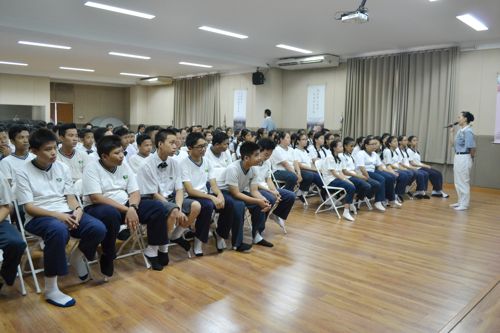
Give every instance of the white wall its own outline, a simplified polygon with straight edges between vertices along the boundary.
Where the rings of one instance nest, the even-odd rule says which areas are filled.
[[[493,136],[494,132],[496,107],[496,82],[497,74],[500,73],[500,49],[495,49],[491,50],[486,50],[463,52],[460,55],[460,61],[458,77],[457,94],[457,114],[463,110],[467,110],[473,113],[476,119],[473,126],[476,135],[484,135]]]
[[[36,108],[41,111],[33,111],[33,119],[48,121],[50,112],[50,82],[49,78],[2,74],[0,72],[0,104],[19,105],[40,106],[44,108]]]
[[[129,89],[127,88],[102,86],[80,85],[74,85],[74,122],[79,123],[86,123],[96,117],[104,116],[117,118],[121,120],[125,123],[129,122],[130,107],[129,94]]]
[[[174,90],[173,86],[154,86],[150,87],[140,86],[135,86],[130,88],[130,124],[134,127],[139,124],[152,124],[165,126],[173,124],[174,96]]]

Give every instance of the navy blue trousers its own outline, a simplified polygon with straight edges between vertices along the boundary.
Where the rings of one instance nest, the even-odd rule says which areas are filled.
[[[0,273],[7,285],[11,285],[14,283],[17,272],[17,267],[26,248],[26,244],[22,238],[21,234],[18,231],[9,221],[5,220],[0,222],[0,248],[3,252],[3,260]]]
[[[384,194],[384,199],[378,200],[376,196],[376,202],[380,201],[384,201],[386,197],[390,201],[395,201],[395,185],[396,177],[392,174],[388,172],[376,170],[375,172],[368,171],[369,176],[379,182]]]
[[[418,171],[424,172],[428,174],[428,178],[433,186],[433,190],[436,191],[441,191],[442,189],[443,181],[443,177],[441,172],[435,169],[429,168],[422,168]]]
[[[273,213],[284,220],[286,220],[291,210],[296,199],[296,196],[294,192],[284,189],[278,189],[279,194],[280,192],[281,200],[277,206],[274,210]],[[268,191],[263,190],[258,191],[270,202],[272,206],[276,203],[276,199],[273,194]]]

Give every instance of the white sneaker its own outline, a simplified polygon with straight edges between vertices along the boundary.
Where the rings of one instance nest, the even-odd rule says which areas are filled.
[[[381,202],[376,202],[374,205],[375,209],[379,210],[380,211],[384,211],[386,210],[384,206],[383,206]]]
[[[353,204],[350,205],[350,210],[349,208],[350,212],[351,212],[355,215],[357,215],[357,210],[355,205]]]
[[[443,198],[447,198],[450,196],[448,194],[442,191],[441,192]]]
[[[461,205],[458,203],[455,203],[448,205],[453,208],[459,207]]]
[[[453,208],[455,209],[453,210],[460,211],[468,210],[468,207],[462,206],[458,206]]]
[[[278,224],[280,228],[284,231],[285,235],[287,232],[285,226],[285,220],[284,220],[273,213],[268,217]]]
[[[195,256],[200,257],[198,256],[203,256],[202,241],[195,237],[194,240],[194,244],[193,251],[195,255]]]
[[[349,221],[355,221],[355,220],[350,213],[348,209],[344,209],[343,214],[343,218]]]
[[[402,206],[402,204],[397,201],[393,201],[389,203],[389,206],[393,208],[401,208]]]

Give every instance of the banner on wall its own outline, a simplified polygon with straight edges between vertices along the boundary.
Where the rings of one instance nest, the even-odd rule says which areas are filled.
[[[318,129],[322,129],[324,126],[325,102],[325,95],[326,85],[308,85],[307,102],[307,126],[308,130]]]
[[[500,143],[500,74],[497,74],[497,87],[496,110],[496,116],[494,140],[494,143]]]
[[[234,125],[234,129],[241,129],[246,127],[246,116],[247,94],[247,90],[234,90],[234,106],[233,113]]]

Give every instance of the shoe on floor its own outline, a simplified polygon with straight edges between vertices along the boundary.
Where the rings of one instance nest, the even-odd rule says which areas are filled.
[[[114,259],[108,257],[104,255],[101,255],[100,260],[99,259],[101,272],[105,277],[112,277],[114,272]]]
[[[266,247],[273,247],[274,245],[270,242],[266,241],[268,240],[263,239],[258,242],[254,244],[259,245]]]
[[[468,210],[468,207],[462,206],[458,206],[453,208],[457,211],[461,211]]]
[[[193,251],[195,255],[195,256],[199,257],[203,256],[202,241],[195,237],[194,240],[194,244]]]
[[[244,253],[247,253],[251,251],[252,245],[250,244],[244,243],[240,243],[242,244],[238,247],[232,248],[236,251]]]
[[[173,243],[177,244],[182,247],[185,251],[189,251],[191,247],[190,242],[183,238],[184,237],[180,237],[178,238],[170,241]]]
[[[167,266],[169,263],[169,256],[168,252],[164,252],[158,251],[158,255],[159,263],[163,266]]]
[[[121,225],[120,228],[120,230],[117,236],[117,239],[123,241],[127,240],[131,235],[131,233],[127,226],[125,225]]]
[[[355,220],[350,213],[349,210],[345,209],[344,210],[343,215],[342,215],[344,219],[345,219],[352,222],[355,221]]]
[[[375,209],[379,210],[380,211],[384,211],[386,210],[384,206],[383,206],[381,202],[376,202],[374,205]]]
[[[217,248],[218,253],[222,253],[226,248],[226,244],[224,238],[223,238],[217,234],[217,233],[214,229],[213,234],[215,242],[216,250]]]
[[[151,265],[152,269],[158,271],[159,271],[163,270],[163,265],[160,263],[159,256],[154,257],[150,257],[146,255],[144,255]]]

